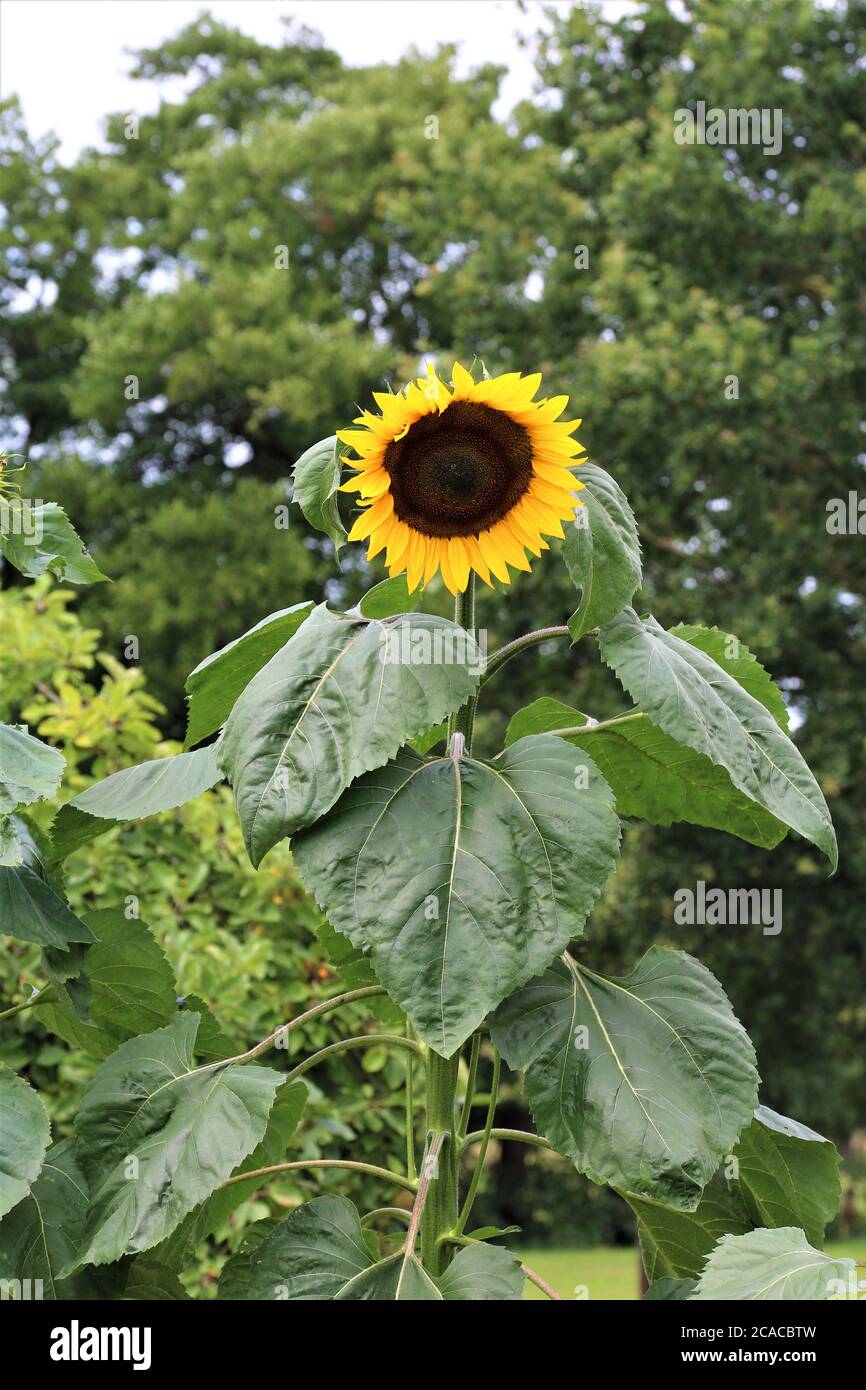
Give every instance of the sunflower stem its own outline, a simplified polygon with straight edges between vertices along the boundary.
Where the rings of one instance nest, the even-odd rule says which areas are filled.
[[[430,1175],[430,1185],[420,1224],[422,1256],[426,1268],[433,1275],[441,1273],[450,1261],[452,1253],[441,1238],[455,1230],[459,1212],[459,1147],[457,1137],[456,1097],[460,1057],[459,1049],[451,1058],[445,1059],[430,1049],[427,1055],[426,1095],[428,1139],[422,1173],[431,1156],[435,1155],[435,1169]],[[470,752],[476,705],[474,696],[451,717],[448,730],[451,755],[458,758]],[[471,573],[465,593],[455,595],[454,622],[475,636],[475,575]],[[460,749],[460,739],[454,740],[454,735],[462,735],[465,748]]]
[[[570,636],[568,626],[552,626],[525,634],[510,642],[492,654],[487,664],[481,683],[483,685],[511,658],[530,647],[555,638]]]
[[[466,591],[455,596],[454,611],[454,622],[465,629],[472,637],[476,639],[475,610],[476,580],[474,572],[470,572]],[[463,733],[465,741],[465,750],[467,754],[471,753],[473,729],[478,698],[476,694],[471,697],[464,706],[451,716],[448,729],[449,741],[454,733]]]

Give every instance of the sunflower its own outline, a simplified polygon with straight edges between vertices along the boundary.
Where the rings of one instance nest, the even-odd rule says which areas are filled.
[[[340,490],[357,493],[361,512],[349,534],[349,541],[369,539],[368,559],[383,551],[390,576],[406,573],[410,591],[440,573],[453,594],[466,590],[472,570],[491,586],[491,575],[503,583],[510,583],[510,568],[530,572],[527,551],[536,558],[549,547],[544,537],[563,537],[562,522],[573,517],[581,484],[570,471],[584,450],[571,435],[581,420],[561,421],[568,399],[565,395],[535,401],[542,375],[523,376],[516,372],[477,381],[455,362],[451,389],[431,369],[398,394],[373,393],[381,414],[366,411],[353,422],[362,428],[339,431],[337,437],[359,455],[355,460],[343,458],[357,473]]]

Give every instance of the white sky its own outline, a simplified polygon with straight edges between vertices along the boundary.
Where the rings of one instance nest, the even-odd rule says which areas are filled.
[[[459,42],[461,73],[490,60],[510,69],[502,92],[505,110],[532,91],[531,56],[519,46],[517,34],[531,35],[542,20],[542,0],[529,0],[523,14],[511,0],[209,0],[38,0],[0,0],[0,93],[20,96],[32,137],[55,131],[62,139],[61,157],[71,161],[85,145],[101,143],[103,118],[110,112],[152,112],[158,104],[156,84],[128,80],[129,49],[155,46],[190,22],[203,10],[261,40],[279,44],[284,31],[280,19],[288,14],[323,34],[326,44],[337,50],[348,63],[361,65],[398,59],[412,45],[427,53],[443,42]],[[605,11],[615,14],[631,7],[626,0],[604,0]],[[552,0],[557,9],[568,9],[567,0]],[[180,90],[165,88],[175,100]]]

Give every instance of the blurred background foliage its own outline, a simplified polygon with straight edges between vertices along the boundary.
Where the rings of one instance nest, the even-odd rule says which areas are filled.
[[[589,5],[539,18],[536,95],[502,120],[492,114],[502,74],[492,66],[458,79],[451,46],[389,66],[350,69],[311,32],[289,25],[283,47],[267,47],[206,17],[135,61],[143,80],[184,79],[186,95],[141,118],[131,139],[126,112],[109,117],[107,145],[62,166],[52,140],[32,141],[14,100],[2,109],[3,383],[0,404],[10,439],[30,457],[30,492],[63,502],[113,584],[77,598],[3,578],[0,706],[61,746],[74,764],[68,788],[173,745],[184,729],[183,677],[203,657],[273,610],[309,596],[348,604],[383,574],[353,546],[334,556],[293,510],[288,531],[276,524],[296,456],[349,419],[374,388],[412,376],[426,358],[545,373],[545,392],[571,395],[591,457],[615,475],[631,499],[644,541],[645,585],[639,606],[663,622],[714,623],[742,638],[779,681],[840,833],[841,869],[829,883],[814,851],[793,836],[769,856],[727,836],[690,827],[627,827],[620,872],[581,949],[601,969],[626,970],[656,940],[694,951],[722,980],[759,1053],[764,1102],[829,1134],[845,1151],[864,1206],[856,1133],[866,1122],[866,1018],[863,923],[866,786],[865,537],[827,534],[827,502],[863,488],[864,312],[862,261],[866,215],[863,61],[866,7],[797,0],[648,0],[616,20]],[[244,1039],[268,1030],[318,990],[337,989],[286,851],[274,850],[258,876],[247,866],[224,791],[168,817],[111,835],[71,863],[73,905],[99,908],[134,894],[180,975]],[[518,1221],[535,1238],[630,1239],[620,1203],[516,1145],[490,1171],[485,1219]],[[478,727],[482,750],[495,751],[510,713],[545,691],[596,715],[617,712],[623,699],[584,644],[527,654],[487,688]],[[365,1150],[400,1133],[388,1099],[393,1077],[344,1059],[316,1077],[315,1126],[303,1142]],[[481,614],[492,647],[532,627],[565,621],[577,602],[554,554],[506,595],[484,592]],[[696,882],[783,889],[784,928],[675,926],[673,893]],[[677,144],[674,112],[701,99],[709,106],[782,109],[783,148]],[[78,1061],[61,1045],[40,1054],[35,1020],[3,1037],[37,1069],[51,1068],[59,1121]],[[7,993],[29,968],[13,951],[5,957]],[[527,1120],[517,1088],[511,1087],[512,1124]],[[433,586],[428,603],[446,612],[448,598]],[[129,636],[138,638],[139,661],[124,656]]]

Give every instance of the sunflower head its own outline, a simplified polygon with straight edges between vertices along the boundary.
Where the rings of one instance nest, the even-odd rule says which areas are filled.
[[[450,388],[431,370],[398,394],[373,393],[381,414],[366,411],[353,422],[362,428],[339,431],[337,436],[359,456],[344,459],[356,472],[341,490],[357,493],[361,513],[349,534],[349,540],[369,539],[368,559],[383,551],[390,576],[406,572],[410,591],[439,573],[452,594],[465,590],[473,570],[489,585],[492,577],[510,583],[510,567],[529,572],[528,552],[537,557],[548,547],[545,537],[563,537],[562,522],[573,517],[581,485],[571,470],[585,451],[572,436],[580,420],[560,420],[569,398],[561,396],[535,401],[542,377],[510,373],[477,381],[456,362]]]

